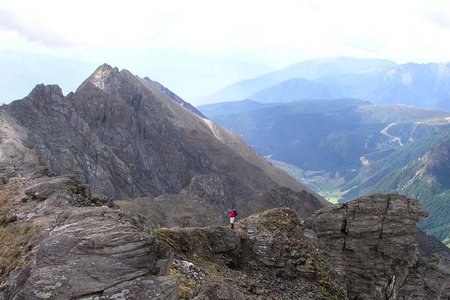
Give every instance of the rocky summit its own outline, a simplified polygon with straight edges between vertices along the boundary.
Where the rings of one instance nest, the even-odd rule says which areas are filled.
[[[38,85],[25,99],[0,107],[0,300],[57,299],[295,299],[450,299],[450,251],[438,241],[420,232],[415,224],[427,215],[416,200],[397,195],[376,195],[359,198],[345,204],[331,205],[264,160],[238,138],[202,116],[159,84],[137,77],[126,71],[103,65],[73,93],[64,96],[58,86]],[[238,221],[233,230],[225,223],[229,207],[238,207]]]
[[[153,220],[157,225],[208,225],[226,221],[227,209],[236,206],[237,202],[252,199],[261,193],[284,188],[295,197],[299,215],[309,215],[316,209],[326,205],[326,201],[259,156],[240,139],[204,117],[191,106],[157,82],[137,77],[126,70],[119,70],[106,64],[99,67],[74,93],[64,96],[57,85],[39,85],[25,98],[0,108],[1,132],[3,136],[0,166],[32,169],[37,166],[43,166],[56,175],[74,175],[95,194],[128,201],[120,204],[132,210],[137,204],[132,199],[146,197],[147,204],[162,212]],[[175,208],[179,211],[178,216],[172,213],[165,214]],[[259,211],[275,206],[260,206]],[[243,210],[242,215],[255,212]]]

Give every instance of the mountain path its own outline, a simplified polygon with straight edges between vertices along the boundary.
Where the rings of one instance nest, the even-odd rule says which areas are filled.
[[[393,126],[397,125],[399,123],[392,123],[380,131],[380,133],[390,138],[394,141],[396,141],[398,142],[400,146],[404,146],[404,145],[399,137],[394,136],[388,133],[388,130]]]

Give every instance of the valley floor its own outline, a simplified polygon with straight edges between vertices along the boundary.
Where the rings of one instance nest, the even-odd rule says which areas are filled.
[[[321,171],[304,170],[294,165],[281,161],[270,159],[271,163],[289,173],[293,177],[301,182],[305,183],[307,186],[330,202],[335,204],[339,202],[342,198],[345,193],[341,188],[345,183],[345,179],[337,173],[335,174],[330,174],[329,172]]]

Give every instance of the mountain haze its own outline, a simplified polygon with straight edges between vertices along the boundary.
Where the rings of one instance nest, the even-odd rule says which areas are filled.
[[[444,63],[434,63],[422,64],[410,63],[398,65],[379,62],[379,68],[375,69],[375,60],[373,68],[362,69],[352,68],[347,69],[342,65],[339,72],[334,69],[331,61],[328,66],[330,72],[317,72],[322,76],[313,76],[308,73],[297,73],[287,72],[283,69],[250,80],[239,82],[223,91],[230,90],[234,86],[238,87],[243,92],[237,97],[229,97],[215,98],[221,102],[233,100],[249,99],[264,103],[287,102],[310,99],[328,99],[353,98],[366,100],[376,104],[401,104],[425,108],[444,110],[450,110],[450,64]],[[279,81],[275,79],[286,75],[291,77]],[[297,64],[287,69],[301,68],[302,64]],[[316,70],[317,65],[313,65],[310,70]],[[257,90],[252,88],[259,84]],[[339,58],[338,63],[343,61]]]
[[[373,59],[359,59],[348,57],[341,57],[337,58],[318,59],[297,63],[276,71],[271,72],[254,78],[237,82],[220,90],[205,98],[210,102],[219,102],[241,100],[249,98],[250,95],[259,91],[270,87],[286,80],[296,78],[300,78],[308,80],[312,80],[327,76],[339,76],[347,74],[355,74],[371,72],[380,70],[384,70],[395,67],[395,63],[389,60]],[[305,97],[295,100],[306,99]]]
[[[377,104],[402,104],[425,108],[429,108],[445,110],[450,110],[450,64],[443,63],[439,64],[435,63],[423,64],[408,63],[408,64],[399,65],[386,71],[380,71],[367,74],[326,77],[316,80],[334,92],[334,97],[354,97],[370,101]]]
[[[277,84],[269,88],[261,90],[248,96],[248,99],[252,99],[262,103],[269,103],[280,102],[278,103],[297,101],[295,100],[318,99],[328,99],[332,98],[332,95],[326,86],[315,82],[299,78],[293,78]]]

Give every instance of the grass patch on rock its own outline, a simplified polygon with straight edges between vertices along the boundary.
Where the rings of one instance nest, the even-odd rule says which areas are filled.
[[[12,203],[13,199],[18,195],[19,187],[19,182],[11,182],[2,186],[0,190],[0,286],[4,284],[7,278],[11,272],[25,265],[29,260],[29,252],[31,248],[28,244],[29,240],[38,234],[41,230],[40,226],[37,226],[30,222],[18,222],[13,214]]]
[[[166,242],[171,246],[174,247],[176,246],[176,242],[175,241],[171,236],[171,232],[169,229],[165,228],[157,228],[159,229],[154,229],[154,231],[153,231],[156,237],[158,237],[162,239]]]

